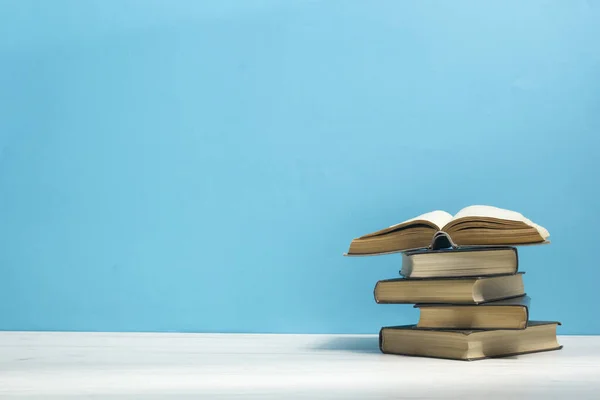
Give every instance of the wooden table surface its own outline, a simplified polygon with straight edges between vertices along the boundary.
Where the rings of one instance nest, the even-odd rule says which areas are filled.
[[[372,335],[287,335],[127,333],[0,332],[0,398],[39,399],[154,399],[245,398],[310,399],[347,398],[365,399],[388,398],[413,399],[455,398],[518,399],[600,399],[600,336],[561,336],[558,341],[565,346],[562,350],[501,359],[467,362],[384,355],[377,349],[377,337]]]

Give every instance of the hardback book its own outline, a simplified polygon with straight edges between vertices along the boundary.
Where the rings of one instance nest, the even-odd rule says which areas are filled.
[[[426,330],[417,328],[413,325],[392,327],[383,327],[379,333],[379,347],[382,353],[390,354],[464,360],[468,361],[525,354],[545,351],[558,350],[562,348],[557,339],[557,327],[560,323],[556,322],[530,321],[527,328],[522,330]]]
[[[524,271],[515,274],[487,277],[411,279],[401,278],[382,280],[375,284],[374,295],[376,303],[393,303],[397,304],[408,303],[444,303],[477,304],[516,297],[525,295],[523,278]]]
[[[462,330],[483,329],[489,330],[494,329],[524,329],[528,326],[530,299],[527,295],[519,297],[476,305],[454,304],[418,304],[414,306],[420,310],[420,317],[416,327],[427,329],[458,329]]]
[[[518,272],[518,253],[515,247],[473,247],[454,249],[450,248],[434,250],[415,250],[402,253],[402,267],[399,274],[407,278],[459,277],[513,274]]]
[[[446,233],[456,246],[512,246],[530,244],[539,244],[548,242],[549,232],[544,228],[528,219],[518,212],[485,205],[475,205],[464,208],[453,216],[447,212],[438,210],[421,215],[378,231],[361,236],[352,240],[346,255],[351,256],[385,254],[429,247],[435,234],[440,231]]]

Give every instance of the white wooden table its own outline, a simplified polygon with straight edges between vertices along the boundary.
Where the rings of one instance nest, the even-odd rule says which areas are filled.
[[[306,399],[349,398],[364,399],[387,398],[428,399],[434,398],[549,399],[600,399],[600,336],[563,336],[558,339],[565,347],[559,351],[501,359],[470,362],[441,360],[385,355],[378,353],[376,336],[336,335],[257,335],[223,334],[37,333],[0,332],[0,398],[55,399],[150,399],[249,398]]]

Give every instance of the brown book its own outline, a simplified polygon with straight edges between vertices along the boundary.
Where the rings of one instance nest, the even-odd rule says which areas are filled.
[[[379,345],[381,352],[389,354],[429,357],[462,360],[475,360],[524,354],[561,349],[563,347],[558,343],[556,332],[559,322],[552,322],[530,321],[527,328],[522,330],[426,330],[417,328],[413,325],[381,328],[379,335]]]
[[[513,247],[472,247],[468,248],[408,251],[402,254],[402,266],[400,274],[407,278],[457,277],[483,276],[513,274],[518,272],[518,256],[517,249]]]
[[[378,231],[361,236],[352,240],[347,255],[374,255],[405,251],[413,249],[426,248],[430,245],[435,234],[441,231],[445,232],[457,246],[508,246],[547,243],[549,235],[547,230],[526,218],[520,213],[495,207],[474,205],[463,209],[453,216],[445,211],[436,211],[430,212]]]
[[[528,323],[530,299],[527,295],[515,298],[491,302],[477,305],[455,304],[417,304],[414,306],[420,310],[420,317],[416,326],[419,328],[434,329],[458,329],[462,330],[483,329],[525,329]]]
[[[523,271],[516,274],[487,277],[410,279],[402,278],[382,280],[375,285],[374,294],[376,303],[393,303],[397,304],[408,303],[443,303],[476,304],[522,296],[525,295],[523,279]]]

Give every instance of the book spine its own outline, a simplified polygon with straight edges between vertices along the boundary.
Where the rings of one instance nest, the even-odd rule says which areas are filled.
[[[458,247],[451,237],[447,232],[443,231],[438,231],[432,236],[432,241],[429,248],[433,250],[437,250],[445,248],[452,248],[456,249]]]
[[[516,263],[515,272],[516,274],[519,270],[519,256],[518,251],[516,247],[512,247],[513,250],[515,254],[515,259]]]
[[[401,262],[402,262],[401,269],[399,272],[400,275],[407,278],[411,276],[413,269],[413,260],[411,255],[405,254],[403,252]]]

